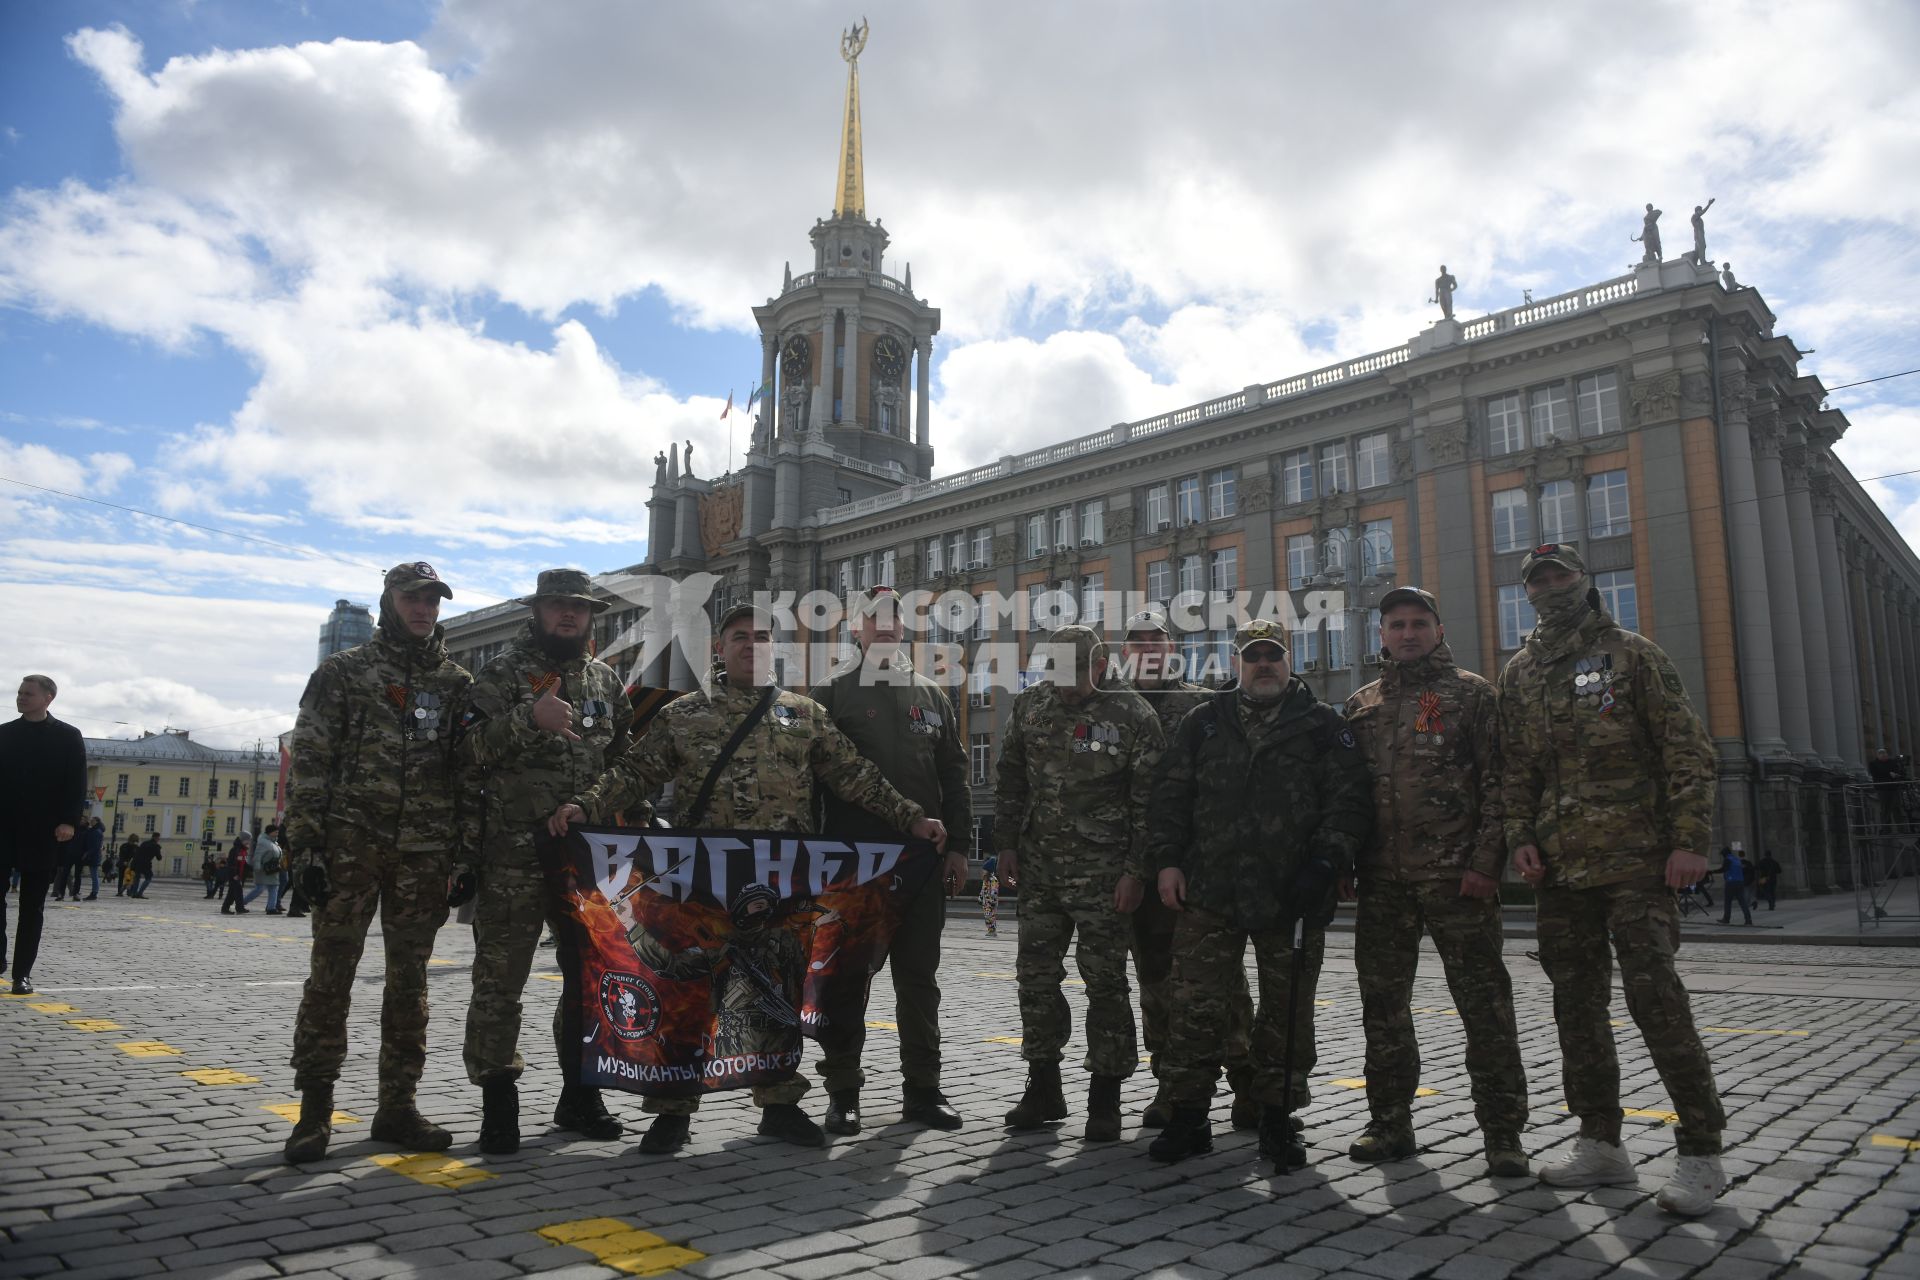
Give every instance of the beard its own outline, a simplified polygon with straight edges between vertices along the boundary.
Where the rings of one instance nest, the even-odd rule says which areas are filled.
[[[591,633],[583,631],[578,637],[562,637],[547,631],[536,623],[536,645],[546,657],[555,662],[565,662],[577,659],[585,654]]]

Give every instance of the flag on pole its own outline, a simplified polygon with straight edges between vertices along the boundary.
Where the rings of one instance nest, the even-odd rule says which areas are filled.
[[[733,394],[730,389],[726,404],[720,417],[723,419],[727,418],[730,413],[733,406]]]
[[[764,398],[770,398],[773,391],[773,385],[771,381],[767,381],[752,389],[744,411],[750,412],[756,402]]]

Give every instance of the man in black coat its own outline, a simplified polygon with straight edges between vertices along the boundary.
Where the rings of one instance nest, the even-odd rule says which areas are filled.
[[[50,716],[48,709],[58,689],[48,676],[35,674],[23,677],[15,699],[20,718],[0,726],[0,965],[5,963],[5,896],[14,870],[20,874],[19,918],[13,960],[13,994],[32,993],[31,975],[41,939],[45,900],[63,850],[75,837],[87,789],[84,740],[77,729]]]

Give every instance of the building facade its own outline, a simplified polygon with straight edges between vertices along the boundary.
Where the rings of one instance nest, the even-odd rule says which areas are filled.
[[[1194,592],[1289,593],[1302,611],[1332,610],[1294,636],[1294,667],[1332,703],[1375,675],[1379,597],[1398,584],[1436,592],[1460,664],[1494,677],[1534,624],[1517,571],[1527,548],[1546,540],[1578,543],[1615,618],[1658,641],[1674,660],[1717,745],[1721,782],[1714,837],[1779,857],[1792,888],[1821,890],[1850,884],[1840,788],[1878,747],[1909,753],[1920,725],[1920,561],[1832,450],[1847,426],[1760,294],[1703,262],[1647,260],[1615,279],[1475,319],[1442,319],[1398,346],[934,479],[926,372],[940,314],[881,269],[888,236],[842,188],[833,217],[814,226],[815,266],[757,309],[768,393],[740,471],[697,479],[672,451],[657,459],[643,562],[621,573],[718,576],[714,610],[761,592],[848,591],[871,584],[1019,598],[1064,593],[1110,631],[1122,620],[1097,614],[1101,593],[1125,592],[1168,603]],[[971,679],[956,695],[973,761],[980,834],[991,824],[991,772],[1012,699]],[[449,621],[455,657],[480,653],[524,620],[524,607],[498,606]],[[676,651],[631,680],[689,689],[695,661]],[[938,637],[971,649],[988,640],[1032,642],[1031,629],[977,624]],[[1196,660],[1225,652],[1226,630],[1186,633],[1182,649]],[[606,615],[604,649],[634,620]],[[839,170],[859,174],[858,128]],[[857,79],[849,75],[848,114],[857,121]]]
[[[337,601],[327,620],[320,630],[316,666],[331,655],[367,642],[373,637],[374,619],[368,606],[342,599]]]
[[[108,845],[115,849],[129,834],[158,836],[164,853],[154,868],[157,876],[197,877],[205,848],[216,847],[223,852],[238,832],[256,833],[280,813],[283,780],[279,752],[263,746],[254,750],[217,749],[192,741],[186,732],[167,731],[131,740],[86,738],[90,813],[101,817],[109,833]]]

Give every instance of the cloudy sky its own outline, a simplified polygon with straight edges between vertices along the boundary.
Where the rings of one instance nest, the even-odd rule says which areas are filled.
[[[728,454],[720,408],[759,368],[749,309],[810,260],[806,230],[831,208],[843,73],[836,41],[854,12],[789,1],[665,7],[622,0],[71,0],[0,7],[0,670],[48,670],[64,687],[58,709],[94,735],[176,726],[229,745],[286,728],[333,599],[374,600],[382,566],[431,558],[467,608],[517,594],[548,564],[607,569],[640,561],[652,455],[691,436],[703,476]],[[1709,251],[1759,287],[1829,387],[1920,366],[1920,9],[1909,3],[1308,4],[862,3],[873,31],[862,65],[868,204],[946,325],[935,352],[934,439],[941,473],[1399,343],[1429,322],[1428,286],[1441,260],[1458,276],[1463,316],[1622,274],[1641,201],[1655,200],[1679,242],[1690,205],[1714,195]],[[1908,470],[1920,428],[1920,376],[1835,394],[1855,425],[1840,450],[1861,477]],[[1920,544],[1920,488],[1910,476],[1873,486],[1910,539]]]

